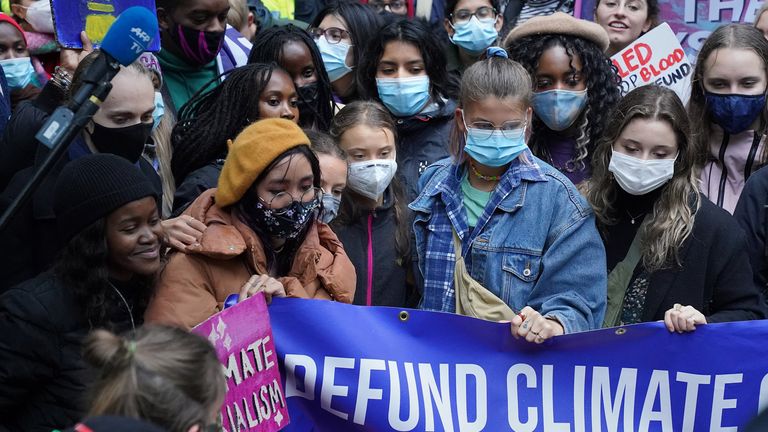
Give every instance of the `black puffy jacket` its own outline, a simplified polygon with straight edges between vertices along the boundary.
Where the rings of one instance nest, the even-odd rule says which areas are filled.
[[[90,330],[90,325],[70,288],[63,285],[52,272],[47,272],[7,291],[0,298],[0,387],[0,431],[49,432],[54,429],[64,429],[79,420],[84,414],[86,385],[92,381],[93,374],[82,359],[82,342]],[[108,296],[107,301],[111,305],[110,322],[115,323],[112,330],[119,331],[131,328],[127,310]],[[133,296],[126,290],[122,290],[130,303]],[[136,311],[136,319],[141,320],[140,311]]]
[[[427,167],[433,163],[449,156],[449,143],[450,131],[453,126],[454,112],[456,108],[456,102],[452,100],[447,100],[444,105],[431,112],[424,112],[411,117],[396,118],[398,138],[397,151],[398,175],[404,185],[407,202],[412,202],[418,195],[418,179]]]

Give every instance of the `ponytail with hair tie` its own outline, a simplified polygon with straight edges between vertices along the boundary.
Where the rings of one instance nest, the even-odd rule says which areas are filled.
[[[492,46],[487,48],[486,53],[486,57],[489,58],[496,57],[509,58],[507,51],[503,48],[495,46]]]

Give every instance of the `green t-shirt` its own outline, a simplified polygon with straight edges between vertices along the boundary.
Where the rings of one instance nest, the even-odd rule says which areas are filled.
[[[216,60],[202,67],[193,66],[188,64],[182,59],[172,54],[167,50],[161,50],[157,55],[158,60],[162,69],[163,79],[166,86],[172,98],[174,106],[177,111],[202,87],[218,75]]]
[[[470,184],[466,173],[461,180],[461,189],[463,196],[463,203],[466,210],[468,225],[471,227],[475,227],[482,212],[490,199],[492,192],[487,192],[477,189]]]

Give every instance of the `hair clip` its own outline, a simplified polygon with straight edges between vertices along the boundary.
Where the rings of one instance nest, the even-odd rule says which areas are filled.
[[[129,341],[127,345],[127,349],[128,351],[131,355],[135,354],[136,348],[136,342],[134,341]]]
[[[499,47],[492,46],[487,48],[486,53],[487,58],[497,57],[508,58],[508,54],[506,50],[500,47]]]

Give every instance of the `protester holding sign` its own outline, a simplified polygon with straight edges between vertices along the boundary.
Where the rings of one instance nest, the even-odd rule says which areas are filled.
[[[534,18],[511,31],[504,42],[511,58],[521,63],[532,76],[534,89],[532,104],[534,114],[529,145],[533,153],[565,174],[574,184],[578,184],[589,177],[591,172],[591,153],[597,140],[601,135],[609,114],[620,97],[619,85],[620,80],[611,62],[603,53],[608,46],[609,40],[605,30],[597,24],[577,19],[563,13],[556,13],[551,16]]]
[[[621,51],[658,24],[659,14],[659,7],[658,0],[597,0],[594,13],[594,21],[601,25],[606,31],[609,37],[610,43],[605,53],[610,57]]]
[[[70,426],[80,419],[85,410],[82,397],[86,385],[92,378],[82,358],[82,340],[93,328],[106,328],[116,332],[133,330],[142,324],[143,311],[147,304],[155,274],[159,270],[162,229],[158,209],[158,194],[149,181],[133,164],[118,156],[98,154],[85,156],[68,164],[60,174],[52,199],[57,216],[58,235],[66,245],[52,269],[4,293],[0,300],[0,402],[0,427],[10,430],[43,431]]]
[[[211,430],[220,431],[222,427],[218,423],[219,409],[224,400],[226,388],[223,371],[213,347],[204,338],[177,328],[158,326],[144,326],[133,335],[122,337],[104,330],[98,330],[92,333],[84,343],[84,357],[97,372],[98,377],[91,387],[89,416],[120,416],[148,420],[169,432],[205,432]]]
[[[252,45],[233,28],[227,26],[227,16],[230,6],[228,0],[157,0],[157,15],[160,28],[161,50],[158,55],[165,77],[164,86],[170,96],[166,101],[170,111],[175,113],[198,91],[221,74],[246,63]]]
[[[194,201],[185,213],[208,225],[199,242],[184,252],[174,252],[159,279],[157,291],[149,306],[146,320],[191,328],[222,309],[228,296],[240,294],[241,298],[262,290],[271,295],[335,300],[350,304],[355,292],[355,270],[336,236],[328,226],[316,221],[321,199],[319,164],[306,136],[296,124],[287,119],[266,119],[250,125],[232,141],[228,141],[229,151],[218,182],[218,188],[207,191]]]
[[[645,86],[630,92],[619,104],[595,150],[594,173],[588,188],[588,198],[594,209],[606,246],[608,271],[608,304],[604,326],[609,327],[663,319],[669,331],[688,332],[705,323],[758,319],[765,318],[765,309],[752,278],[744,235],[732,216],[699,195],[696,165],[698,154],[692,139],[690,126],[683,104],[672,90],[658,86]]]
[[[300,116],[300,125],[304,128],[313,128],[327,132],[329,128],[334,112],[331,83],[324,67],[322,58],[317,46],[307,32],[292,25],[274,27],[261,31],[254,42],[254,48],[251,52],[248,63],[276,63],[290,74],[298,94],[298,104]]]
[[[355,304],[372,306],[416,307],[418,297],[414,283],[411,237],[412,215],[408,208],[402,184],[394,177],[397,170],[396,126],[394,120],[383,106],[373,101],[359,101],[346,105],[335,117],[330,132],[348,156],[349,168],[348,184],[343,196],[339,214],[332,226],[342,242],[357,271],[357,288],[354,300]]]
[[[286,71],[273,64],[253,64],[238,68],[229,73],[224,83],[210,91],[197,95],[180,111],[180,119],[174,128],[172,143],[174,151],[171,163],[177,186],[174,202],[174,214],[178,215],[203,192],[216,186],[228,151],[227,142],[235,137],[247,126],[257,120],[267,118],[283,118],[298,123],[300,119],[297,92],[293,82]]]
[[[482,53],[490,46],[495,44],[499,36],[499,32],[503,25],[503,16],[500,12],[498,0],[448,0],[446,7],[444,27],[451,42],[445,50],[448,63],[448,71],[460,76],[466,68],[475,62]]]
[[[410,202],[418,195],[418,178],[430,164],[448,156],[447,144],[454,114],[456,85],[455,78],[447,73],[445,57],[440,43],[424,21],[402,19],[387,25],[380,30],[376,38],[371,44],[360,66],[361,84],[366,97],[382,103],[396,120],[398,141],[397,161],[399,174],[404,184],[406,200]]]
[[[538,344],[553,336],[599,328],[604,315],[606,272],[601,263],[605,256],[590,207],[565,177],[533,156],[526,146],[526,130],[531,119],[531,79],[522,66],[506,58],[506,53],[501,48],[490,48],[492,58],[475,63],[464,73],[456,118],[456,134],[451,141],[452,157],[430,167],[420,181],[421,194],[410,206],[416,213],[414,225],[419,265],[424,281],[423,309],[451,312],[472,307],[464,295],[470,290],[487,300],[486,305],[500,311],[500,316],[512,317],[512,333]]]
[[[694,71],[689,108],[692,130],[697,132],[695,143],[704,167],[701,173],[701,189],[704,195],[717,205],[732,213],[746,181],[751,174],[765,164],[768,156],[765,151],[765,135],[768,124],[768,112],[766,108],[766,94],[768,90],[768,43],[759,30],[745,24],[731,24],[719,28],[707,39],[699,53]]]

